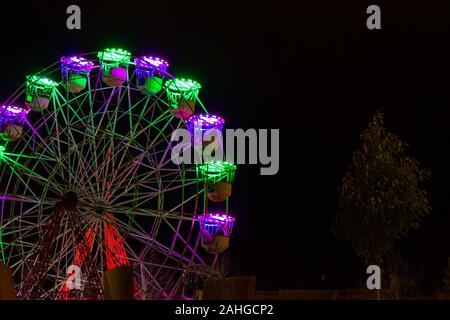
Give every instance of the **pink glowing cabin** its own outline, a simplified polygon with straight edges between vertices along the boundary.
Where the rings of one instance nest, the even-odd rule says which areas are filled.
[[[143,93],[147,95],[154,95],[161,91],[166,71],[168,67],[168,62],[160,58],[156,57],[147,56],[143,56],[135,60],[136,67],[135,72],[137,80],[137,86],[141,91]]]
[[[199,218],[201,237],[201,245],[208,253],[215,254],[221,253],[227,249],[229,245],[229,238],[231,235],[235,220],[235,218],[231,216],[226,214],[214,213],[208,213],[200,216]]]
[[[101,65],[101,73],[102,79],[104,83],[111,87],[120,87],[128,78],[128,66],[130,62],[131,55],[128,51],[120,49],[108,49],[98,52],[98,57],[100,61]]]
[[[71,57],[62,57],[60,61],[61,63],[61,70],[63,82],[65,87],[68,92],[74,93],[78,93],[85,89],[87,84],[88,79],[92,68],[94,64],[90,61],[84,58],[73,56]]]
[[[16,106],[0,106],[0,134],[3,140],[10,141],[16,141],[22,137],[25,119],[28,112],[28,110],[24,108]]]

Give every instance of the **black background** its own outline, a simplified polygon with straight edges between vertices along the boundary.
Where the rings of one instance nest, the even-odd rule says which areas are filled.
[[[108,47],[121,47],[137,55],[149,53],[159,54],[170,62],[172,75],[192,77],[204,85],[200,95],[209,110],[225,116],[227,128],[279,128],[281,133],[281,151],[280,172],[275,176],[259,176],[259,166],[239,166],[231,205],[238,219],[230,250],[234,262],[242,274],[258,276],[258,287],[265,289],[292,288],[302,287],[304,276],[319,278],[325,272],[336,286],[353,286],[353,277],[364,276],[365,267],[347,245],[331,235],[330,231],[337,206],[337,187],[359,142],[359,135],[376,108],[385,110],[388,128],[411,145],[410,153],[433,171],[433,180],[426,185],[434,211],[417,232],[401,243],[403,250],[414,263],[426,269],[428,291],[439,283],[446,265],[450,245],[449,156],[447,151],[450,134],[448,127],[449,117],[450,1],[335,1],[313,0],[284,2],[238,1],[209,2],[141,1],[69,1],[3,2],[0,23],[2,50],[0,86],[0,100],[4,99],[24,81],[24,76],[36,72],[65,55],[96,51]],[[82,30],[66,30],[66,7],[77,3],[82,9]],[[368,30],[366,9],[369,4],[378,4],[382,11],[382,30]]]

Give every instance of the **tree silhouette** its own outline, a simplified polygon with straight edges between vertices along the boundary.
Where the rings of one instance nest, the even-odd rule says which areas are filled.
[[[339,208],[333,230],[336,235],[351,244],[357,255],[363,258],[367,264],[383,264],[383,259],[401,237],[407,235],[413,230],[418,228],[421,222],[431,211],[426,192],[420,188],[421,182],[429,179],[432,173],[428,170],[420,170],[418,161],[405,155],[406,144],[395,135],[386,131],[382,113],[376,112],[373,118],[361,135],[361,146],[353,155],[352,161],[339,189]]]

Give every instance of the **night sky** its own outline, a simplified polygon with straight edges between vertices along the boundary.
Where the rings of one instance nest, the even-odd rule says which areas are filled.
[[[337,188],[359,143],[359,136],[376,109],[384,110],[388,128],[410,144],[409,153],[433,171],[433,179],[425,185],[434,211],[416,232],[400,243],[402,250],[414,264],[425,268],[429,286],[435,286],[440,281],[450,253],[450,153],[446,150],[450,145],[449,51],[450,35],[450,2],[446,1],[337,1],[316,0],[266,3],[250,1],[192,4],[169,1],[126,1],[120,6],[111,1],[37,1],[32,4],[14,3],[1,10],[2,72],[0,79],[0,100],[4,99],[22,83],[25,75],[34,73],[65,55],[90,52],[116,46],[129,50],[136,55],[152,53],[166,57],[171,64],[170,72],[175,75],[191,77],[204,85],[200,97],[210,111],[224,115],[228,128],[279,128],[281,133],[281,153],[280,170],[277,176],[259,176],[259,166],[239,165],[230,204],[238,220],[229,251],[241,274],[258,276],[258,288],[271,289],[302,287],[304,277],[319,278],[322,273],[329,275],[337,286],[351,286],[353,277],[364,276],[365,267],[347,244],[333,237],[330,231],[337,206]],[[82,31],[66,30],[66,6],[77,3],[82,9]],[[366,27],[366,7],[377,3],[382,9],[382,30],[369,31]]]

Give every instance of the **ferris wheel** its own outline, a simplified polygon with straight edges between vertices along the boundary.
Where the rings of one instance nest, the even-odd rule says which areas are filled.
[[[199,98],[200,84],[194,80],[174,77],[167,72],[169,64],[164,59],[148,56],[133,57],[128,51],[120,49],[106,49],[99,52],[63,57],[54,64],[27,78],[24,84],[0,106],[0,252],[1,272],[8,274],[9,284],[4,281],[0,290],[9,290],[20,299],[102,299],[127,293],[137,299],[171,299],[179,297],[193,298],[196,280],[216,277],[215,264],[219,255],[227,249],[235,218],[229,213],[228,204],[236,166],[227,162],[213,161],[195,165],[175,164],[171,159],[173,144],[171,137],[175,129],[187,127],[192,131],[213,127],[222,130],[224,121],[221,117],[209,114]],[[211,212],[209,203],[214,203],[217,210]]]

